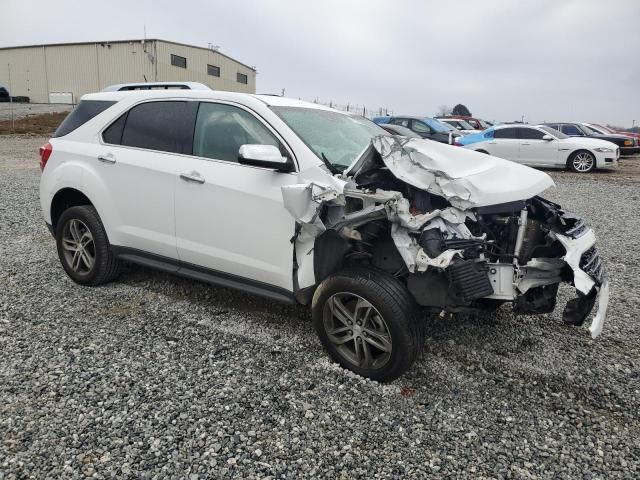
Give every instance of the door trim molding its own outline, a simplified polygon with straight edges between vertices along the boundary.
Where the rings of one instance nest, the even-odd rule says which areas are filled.
[[[157,270],[211,284],[242,291],[260,296],[276,301],[292,304],[297,303],[293,293],[283,288],[243,277],[184,262],[171,258],[128,247],[116,246],[111,246],[114,253],[121,260]]]

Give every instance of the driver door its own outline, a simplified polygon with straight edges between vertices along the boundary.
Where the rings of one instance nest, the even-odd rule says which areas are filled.
[[[557,140],[543,140],[545,133],[538,129],[525,127],[517,128],[520,141],[519,156],[520,163],[538,166],[550,166],[558,163],[558,153]]]
[[[202,102],[199,107],[196,121],[192,156],[183,157],[175,195],[175,209],[177,248],[180,261],[186,264],[212,270],[235,281],[257,284],[263,288],[276,287],[292,292],[293,247],[290,240],[294,234],[295,221],[283,205],[281,186],[297,183],[296,173],[282,173],[267,168],[238,164],[238,151],[243,144],[268,144],[277,146],[285,151],[274,131],[251,113],[239,106],[221,103]]]

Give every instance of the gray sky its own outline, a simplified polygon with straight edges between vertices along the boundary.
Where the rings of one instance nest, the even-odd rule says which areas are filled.
[[[582,120],[630,126],[633,119],[640,124],[640,0],[539,0],[535,1],[489,0],[426,1],[422,0],[216,1],[211,0],[101,1],[1,0],[0,46],[77,41],[112,40],[142,37],[145,23],[148,36],[205,46],[209,43],[220,45],[222,52],[258,69],[257,86],[258,93],[278,93],[285,87],[287,96],[394,109],[395,113],[434,115],[439,105],[465,103],[474,114],[490,120],[513,120],[525,115],[525,121]]]

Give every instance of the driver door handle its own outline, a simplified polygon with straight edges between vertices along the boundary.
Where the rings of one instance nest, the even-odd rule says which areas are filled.
[[[195,171],[187,174],[180,174],[180,178],[188,182],[192,182],[200,184],[204,184],[205,180],[199,173]]]
[[[104,155],[99,155],[97,156],[97,160],[103,163],[107,163],[112,164],[116,163],[116,160],[112,153],[108,153]]]
[[[522,142],[521,145],[532,145],[528,142]]]

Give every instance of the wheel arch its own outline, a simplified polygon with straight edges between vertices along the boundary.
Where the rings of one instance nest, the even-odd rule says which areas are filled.
[[[96,206],[87,195],[78,189],[71,187],[64,187],[57,191],[51,200],[50,211],[52,226],[55,231],[59,219],[63,212],[69,208],[74,206],[87,205]]]

